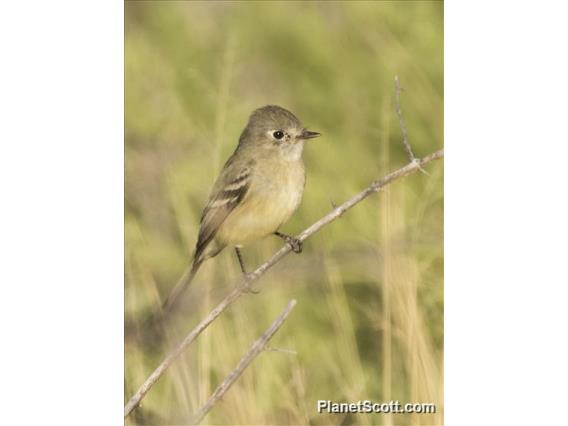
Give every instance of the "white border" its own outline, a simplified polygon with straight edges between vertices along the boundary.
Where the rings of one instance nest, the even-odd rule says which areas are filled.
[[[566,8],[559,2],[447,2],[445,9],[445,281],[445,410],[447,425],[511,424],[549,425],[566,424],[566,394],[568,349],[566,342],[568,283],[565,267],[567,263],[568,180],[566,163],[568,140],[565,129],[568,70],[566,59]]]
[[[0,50],[3,64],[0,71],[0,260],[0,308],[2,384],[0,390],[2,424],[21,424],[122,424],[123,399],[122,343],[123,273],[122,215],[123,196],[123,3],[111,2],[5,2],[0,13]],[[567,84],[565,7],[559,2],[446,2],[446,20],[446,148],[445,169],[446,209],[446,365],[446,424],[565,424],[567,302],[566,254],[567,228],[566,115]]]
[[[2,2],[0,13],[0,184],[0,289],[0,366],[2,370],[0,388],[0,423],[5,424],[40,424],[98,425],[122,424],[123,398],[123,44],[123,3],[114,1],[20,2]]]

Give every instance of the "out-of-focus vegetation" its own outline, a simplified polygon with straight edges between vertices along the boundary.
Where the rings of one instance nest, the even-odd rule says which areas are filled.
[[[267,104],[278,104],[291,110],[310,128],[324,134],[306,146],[307,185],[301,207],[282,231],[295,234],[377,178],[407,163],[393,104],[395,74],[399,75],[403,86],[402,105],[412,146],[419,157],[443,146],[443,4],[439,2],[130,2],[125,3],[125,316],[128,324],[138,324],[138,332],[125,334],[125,399],[129,398],[165,355],[236,283],[241,273],[232,249],[205,263],[184,299],[183,305],[164,333],[146,333],[141,324],[145,314],[158,308],[190,260],[197,234],[201,209],[218,171],[233,149],[252,109]],[[289,255],[261,279],[259,295],[245,295],[209,327],[148,394],[126,424],[184,424],[292,298],[299,304],[270,344],[298,353],[263,352],[203,422],[207,424],[442,424],[443,416],[443,164],[438,162],[428,167],[429,176],[418,173],[399,181],[361,204],[306,242],[302,255]],[[347,402],[362,400],[437,403],[437,415],[317,414],[317,399]],[[243,250],[249,269],[266,259],[282,244],[278,238],[269,238]]]

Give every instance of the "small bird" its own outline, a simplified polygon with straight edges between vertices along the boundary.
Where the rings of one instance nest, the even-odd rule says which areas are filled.
[[[163,304],[164,312],[170,311],[189,284],[204,261],[217,255],[227,246],[234,247],[242,272],[246,274],[240,248],[252,242],[273,234],[287,242],[296,253],[302,252],[301,241],[277,231],[291,216],[300,204],[305,185],[305,170],[302,158],[305,141],[320,136],[320,133],[307,130],[293,113],[279,106],[268,105],[254,111],[240,137],[237,148],[227,161],[214,185],[201,217],[201,223],[192,263]]]

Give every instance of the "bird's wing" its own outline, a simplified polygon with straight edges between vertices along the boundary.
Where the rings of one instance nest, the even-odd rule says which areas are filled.
[[[250,162],[245,165],[234,162],[232,156],[225,165],[214,187],[202,214],[199,234],[194,259],[199,262],[205,249],[214,237],[218,229],[230,213],[242,202],[250,187],[250,179],[253,169],[253,163]]]

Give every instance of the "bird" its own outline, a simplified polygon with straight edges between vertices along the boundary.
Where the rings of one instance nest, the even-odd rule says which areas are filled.
[[[306,141],[321,136],[318,132],[308,130],[291,111],[276,105],[267,105],[253,111],[239,138],[236,149],[226,162],[214,184],[202,213],[197,241],[191,263],[162,305],[163,312],[170,312],[194,278],[203,262],[217,255],[226,247],[234,247],[242,273],[247,275],[241,251],[245,245],[274,234],[289,244],[294,252],[299,253],[302,249],[301,241],[291,236],[279,232],[279,228],[288,221],[301,202],[306,180],[302,155]]]

